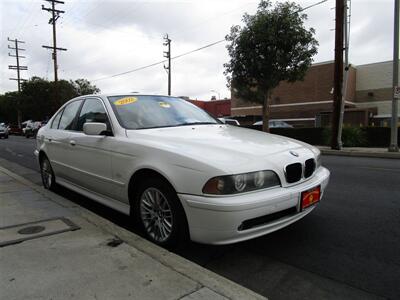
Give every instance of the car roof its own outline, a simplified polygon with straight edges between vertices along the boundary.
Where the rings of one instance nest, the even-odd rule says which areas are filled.
[[[161,94],[157,94],[139,93],[131,93],[127,92],[129,93],[109,93],[95,94],[91,94],[79,96],[79,98],[82,97],[96,96],[99,97],[107,97],[124,96],[156,96],[167,97],[180,98],[175,96],[170,96]]]

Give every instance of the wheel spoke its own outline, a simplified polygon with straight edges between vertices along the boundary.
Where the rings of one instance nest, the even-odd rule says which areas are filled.
[[[150,187],[143,192],[140,201],[140,214],[143,224],[148,235],[156,241],[161,242],[167,240],[170,236],[172,232],[173,228],[173,221],[172,212],[169,204],[167,200],[161,191],[155,188]]]
[[[43,184],[45,187],[46,188],[51,188],[53,179],[53,175],[50,164],[47,160],[45,160],[42,162],[41,169],[41,173]]]

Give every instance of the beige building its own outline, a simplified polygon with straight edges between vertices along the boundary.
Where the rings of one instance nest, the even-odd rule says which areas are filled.
[[[278,87],[274,89],[270,106],[271,118],[285,121],[297,126],[309,127],[329,125],[333,105],[333,81],[334,65],[333,61],[314,64],[308,71],[304,80],[293,83],[281,82]],[[350,67],[347,85],[347,92],[345,96],[345,113],[344,124],[365,126],[370,125],[380,126],[385,124],[390,116],[392,92],[391,84],[392,80],[392,61]],[[248,100],[237,98],[232,95],[232,102],[231,115],[246,124],[251,124],[256,121],[261,120],[262,106]]]
[[[355,102],[356,106],[362,108],[373,107],[377,107],[377,114],[373,116],[375,125],[382,126],[388,126],[390,123],[392,108],[392,97],[393,99],[392,89],[393,61],[386,61],[382,62],[357,66],[356,89],[356,93]]]

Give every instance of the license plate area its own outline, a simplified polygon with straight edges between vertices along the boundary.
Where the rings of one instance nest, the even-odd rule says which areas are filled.
[[[314,205],[320,201],[321,192],[321,188],[322,187],[319,186],[315,187],[306,191],[303,191],[301,194],[300,205],[300,209],[303,210],[309,207]]]

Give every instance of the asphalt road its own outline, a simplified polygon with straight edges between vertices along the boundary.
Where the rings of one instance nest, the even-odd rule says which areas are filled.
[[[300,221],[282,230],[254,240],[227,246],[212,246],[190,243],[175,251],[180,255],[272,299],[400,299],[400,160],[345,157],[323,156],[323,164],[331,170],[331,181],[321,204],[309,215]],[[34,140],[12,136],[7,140],[0,140],[0,164],[35,182],[39,182],[38,168],[33,155]],[[120,214],[75,193],[61,189],[60,194],[119,225],[135,232],[128,217]]]

